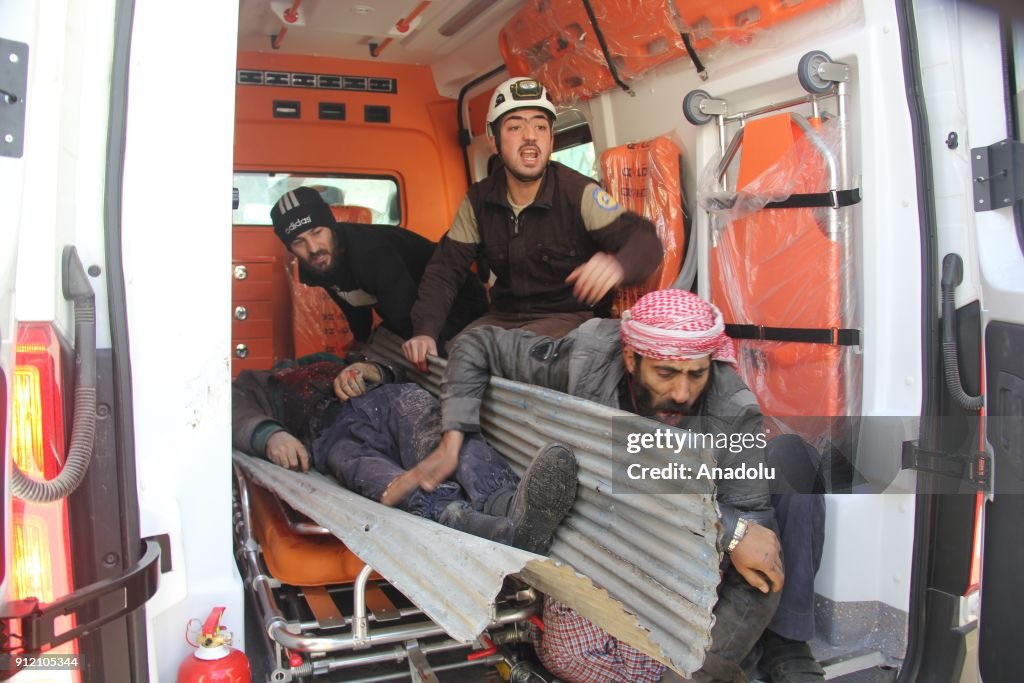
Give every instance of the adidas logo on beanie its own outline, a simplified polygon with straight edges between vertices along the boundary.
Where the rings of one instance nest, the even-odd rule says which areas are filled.
[[[322,226],[334,228],[335,222],[332,212],[317,190],[310,187],[299,187],[284,194],[271,210],[270,215],[276,236],[288,247],[301,234],[316,227]]]

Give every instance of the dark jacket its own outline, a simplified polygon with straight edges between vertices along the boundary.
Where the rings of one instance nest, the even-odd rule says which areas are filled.
[[[507,173],[497,172],[472,185],[449,231],[442,239],[424,275],[412,317],[414,333],[437,337],[460,282],[465,278],[474,259],[480,257],[496,278],[491,290],[492,307],[497,311],[533,314],[591,310],[572,295],[573,285],[564,282],[570,273],[600,250],[614,254],[624,268],[624,285],[642,283],[660,263],[664,252],[652,222],[621,207],[591,179],[553,161],[547,168],[535,200],[517,215],[508,201]],[[597,315],[608,314],[613,292],[592,308]]]
[[[441,389],[442,407],[442,431],[457,430],[469,433],[480,432],[479,416],[482,397],[491,377],[496,376],[549,388],[615,408],[630,410],[631,406],[620,405],[620,386],[625,374],[618,320],[592,319],[559,340],[524,332],[488,326],[476,328],[461,336],[451,350]],[[757,434],[761,432],[762,415],[755,397],[730,364],[716,362],[696,416],[681,426],[709,434]],[[716,481],[723,526],[721,539],[731,539],[740,516],[763,525],[771,525],[773,518],[767,482],[758,478]],[[725,448],[716,450],[716,464],[724,468],[757,467],[765,462],[763,448],[755,447],[733,452]]]
[[[376,311],[382,320],[383,326],[404,338],[409,338],[413,331],[410,315],[424,271],[437,245],[420,235],[396,226],[337,222],[334,229],[340,252],[340,261],[329,275],[320,276],[304,268],[300,269],[300,279],[305,285],[322,287],[341,308],[356,339],[362,343],[369,338],[373,325],[372,311]],[[457,301],[452,308],[452,315],[442,320],[443,337],[448,339],[487,310],[486,294],[480,281],[474,277],[465,277],[456,285]]]
[[[283,430],[300,439],[309,451],[314,440],[333,420],[342,404],[334,395],[333,380],[349,363],[339,359],[303,364],[290,364],[272,371],[259,371],[247,370],[240,373],[232,384],[232,439],[234,448],[248,454],[266,458],[266,442],[275,433]],[[395,371],[388,366],[378,363],[385,384],[397,380]]]

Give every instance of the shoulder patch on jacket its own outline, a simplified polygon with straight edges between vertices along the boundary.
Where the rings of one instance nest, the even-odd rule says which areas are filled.
[[[614,197],[600,187],[595,187],[592,195],[597,205],[602,209],[611,211],[616,209],[619,207],[618,203]]]

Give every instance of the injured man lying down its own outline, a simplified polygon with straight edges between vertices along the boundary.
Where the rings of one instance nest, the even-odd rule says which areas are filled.
[[[308,471],[310,467],[333,477],[353,492],[471,534],[540,554],[546,553],[556,527],[571,507],[576,493],[576,461],[571,451],[557,443],[543,447],[520,481],[502,456],[478,435],[466,436],[455,473],[430,491],[420,487],[396,500],[387,491],[395,480],[433,452],[440,442],[440,405],[436,399],[416,384],[396,383],[395,371],[382,364],[367,361],[347,362],[333,356],[322,354],[281,364],[272,371],[242,371],[233,384],[233,444],[236,449],[293,470]]]

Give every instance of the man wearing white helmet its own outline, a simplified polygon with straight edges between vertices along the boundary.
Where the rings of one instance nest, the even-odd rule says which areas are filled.
[[[480,256],[496,277],[491,289],[491,311],[472,325],[495,325],[510,329],[524,329],[559,338],[590,318],[608,314],[614,288],[644,281],[660,263],[664,251],[651,221],[624,209],[593,180],[549,159],[554,143],[552,124],[557,114],[545,88],[533,78],[513,78],[499,85],[492,96],[487,118],[487,132],[493,151],[500,156],[502,167],[471,187],[423,275],[411,316],[414,336],[402,346],[407,359],[422,366],[428,354],[437,355],[437,339],[456,292],[469,273],[472,262]]]

